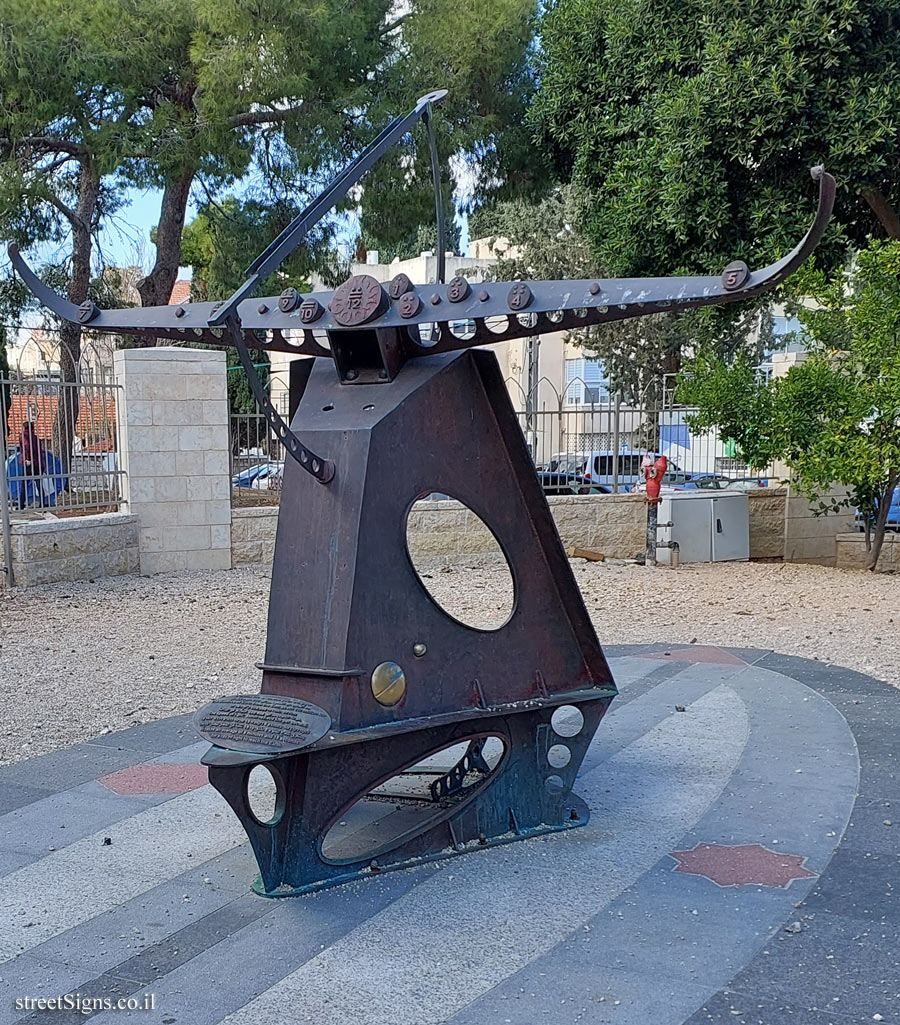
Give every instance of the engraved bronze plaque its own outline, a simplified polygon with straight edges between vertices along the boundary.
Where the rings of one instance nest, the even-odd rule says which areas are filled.
[[[516,282],[510,289],[508,293],[508,304],[510,308],[515,311],[522,310],[529,306],[533,298],[531,290],[527,284],[523,282]]]
[[[453,277],[448,285],[447,292],[448,298],[451,303],[457,303],[462,301],[467,298],[471,291],[469,283],[467,279],[460,276]]]
[[[335,291],[332,298],[331,311],[338,324],[347,327],[354,327],[366,323],[380,312],[385,298],[385,294],[381,284],[372,276],[363,274],[352,276]]]
[[[194,725],[201,737],[214,745],[231,750],[264,754],[280,754],[298,750],[313,744],[328,732],[331,726],[331,718],[323,709],[307,701],[281,696],[260,694],[223,697],[209,703],[195,715]]]
[[[750,276],[750,271],[746,263],[742,261],[734,261],[725,268],[722,274],[722,279],[723,287],[728,291],[733,291],[743,286]]]

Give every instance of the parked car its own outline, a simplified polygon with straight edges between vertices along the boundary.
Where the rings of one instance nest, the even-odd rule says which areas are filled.
[[[693,489],[693,475],[682,470],[666,471],[662,479],[660,493],[663,494],[677,491]],[[643,478],[628,489],[633,493],[646,493],[646,482]]]
[[[900,486],[894,492],[892,496],[886,522],[886,529],[892,531],[900,531]],[[865,517],[857,509],[855,520],[857,529],[861,531],[865,530]],[[870,517],[871,521],[874,527],[874,517]]]
[[[537,475],[545,495],[594,494],[609,493],[609,489],[592,483],[589,477],[579,474],[559,472],[538,471]]]
[[[232,487],[264,490],[269,488],[276,480],[280,481],[284,467],[284,462],[266,462],[249,467],[232,476]]]
[[[685,489],[692,490],[696,489],[703,490],[754,490],[759,487],[764,487],[768,485],[768,481],[761,478],[748,477],[740,478],[730,478],[723,475],[711,474],[698,475],[690,480],[684,485]]]

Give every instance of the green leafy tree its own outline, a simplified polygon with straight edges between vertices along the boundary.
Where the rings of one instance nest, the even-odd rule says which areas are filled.
[[[679,397],[700,408],[693,421],[699,429],[717,426],[725,439],[734,441],[746,463],[761,468],[783,459],[792,470],[792,486],[824,510],[852,503],[866,516],[870,569],[876,569],[883,542],[891,497],[900,482],[900,241],[874,241],[858,254],[850,270],[827,279],[820,271],[808,271],[795,288],[814,300],[815,307],[799,306],[796,311],[809,349],[808,357],[783,377],[768,383],[761,381],[750,362],[744,356],[729,364],[719,356],[697,355],[680,386]],[[846,501],[826,498],[836,483],[849,489]]]
[[[700,345],[731,357],[741,351],[756,359],[771,340],[771,319],[758,302],[726,314],[714,309],[687,312],[679,315],[663,313],[637,319],[598,325],[570,332],[570,340],[584,347],[588,356],[602,360],[614,390],[620,390],[625,397],[641,398],[651,413],[663,399],[663,380],[680,369],[683,352]],[[490,203],[469,217],[470,238],[489,238],[499,256],[492,275],[501,280],[587,278],[604,276],[603,268],[585,235],[578,229],[578,212],[584,200],[579,187],[571,185],[553,189],[539,202],[527,197]]]
[[[819,256],[827,270],[841,265],[848,251],[879,230],[876,215],[889,235],[900,237],[900,223],[894,210],[900,185],[900,77],[896,73],[900,20],[893,0],[750,0],[726,4],[713,0],[557,0],[542,18],[538,92],[530,116],[539,141],[551,154],[560,179],[581,185],[584,199],[578,222],[600,265],[614,275],[708,273],[739,257],[753,267],[787,251],[807,227],[810,208],[808,167],[824,163],[840,185],[838,216]]]

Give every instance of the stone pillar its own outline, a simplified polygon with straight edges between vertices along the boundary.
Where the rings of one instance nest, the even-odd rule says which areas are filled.
[[[121,467],[124,471],[122,510],[138,515],[140,522],[140,567],[143,574],[195,569],[231,569],[231,529],[229,432],[225,351],[171,347],[156,347],[116,350],[114,361],[117,384],[121,385],[119,418]]]

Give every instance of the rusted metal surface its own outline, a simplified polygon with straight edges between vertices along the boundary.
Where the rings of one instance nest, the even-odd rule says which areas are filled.
[[[34,292],[57,315],[105,331],[237,347],[260,407],[287,452],[274,561],[260,696],[222,699],[199,712],[198,729],[213,745],[204,758],[211,780],[245,827],[260,865],[256,891],[271,896],[299,893],[377,871],[585,824],[590,812],[572,790],[578,768],[616,689],[554,524],[494,355],[477,349],[482,344],[650,314],[743,300],[779,283],[801,264],[824,233],[834,200],[834,180],[819,171],[819,210],[807,236],[785,258],[757,272],[732,263],[722,275],[708,277],[492,283],[474,290],[463,277],[416,285],[401,273],[385,287],[368,274],[355,275],[334,291],[252,298],[258,286],[297,245],[311,226],[420,118],[429,130],[439,226],[443,215],[431,109],[444,94],[432,93],[395,121],[250,265],[246,282],[226,302],[108,311],[76,307],[48,289],[10,247],[13,264]],[[508,563],[515,591],[512,612],[495,630],[474,629],[454,619],[432,598],[407,551],[406,522],[415,500],[431,492],[453,495],[478,515],[493,532]],[[249,358],[250,346],[324,358],[292,362],[289,425],[269,403]],[[274,816],[263,821],[253,810],[248,778],[259,764],[271,772],[277,792]],[[327,349],[306,324],[328,333]]]

